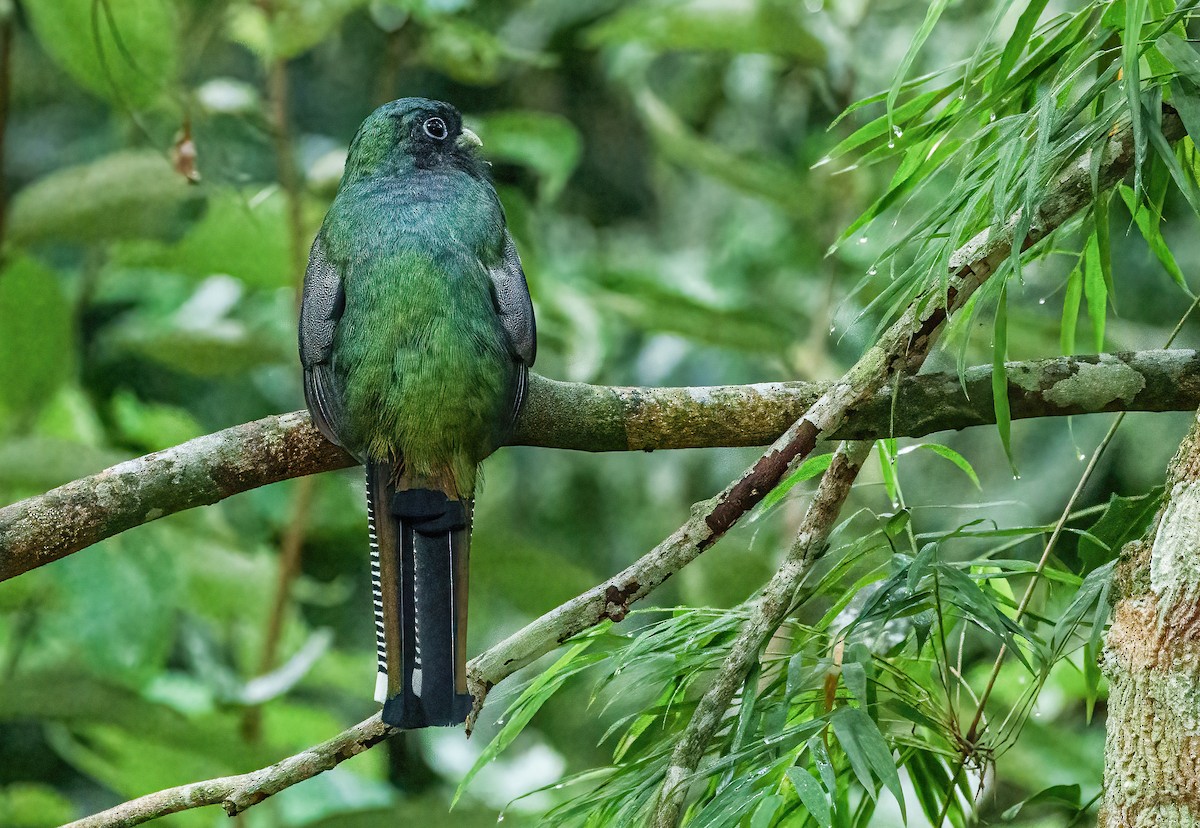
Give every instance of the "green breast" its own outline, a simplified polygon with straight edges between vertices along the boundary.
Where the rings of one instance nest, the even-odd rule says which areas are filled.
[[[509,353],[506,337],[493,304],[489,277],[477,258],[449,248],[422,252],[407,244],[387,255],[368,256],[349,266],[344,282],[347,304],[335,336],[333,365],[344,403],[348,447],[374,458],[402,458],[406,476],[425,485],[448,485],[465,497],[473,491],[477,464],[502,443],[510,422],[517,381],[517,367]]]

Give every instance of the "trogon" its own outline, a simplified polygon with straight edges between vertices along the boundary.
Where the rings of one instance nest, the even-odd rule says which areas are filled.
[[[473,703],[465,682],[469,543],[479,463],[507,440],[521,406],[536,348],[533,309],[522,266],[475,134],[463,126],[459,111],[444,102],[407,97],[381,106],[363,122],[350,146],[340,187],[312,247],[304,281],[299,336],[306,402],[317,429],[365,464],[378,661],[376,699],[383,703],[383,721],[401,729],[463,723]]]

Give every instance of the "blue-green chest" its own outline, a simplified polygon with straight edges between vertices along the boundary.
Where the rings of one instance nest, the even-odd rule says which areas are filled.
[[[377,183],[352,187],[339,194],[322,230],[327,251],[341,273],[347,303],[335,335],[333,364],[342,394],[351,447],[378,458],[401,457],[411,474],[441,479],[449,474],[465,492],[473,488],[473,467],[500,443],[509,424],[518,375],[495,307],[487,268],[502,252],[503,218],[491,191],[435,180],[421,189]]]

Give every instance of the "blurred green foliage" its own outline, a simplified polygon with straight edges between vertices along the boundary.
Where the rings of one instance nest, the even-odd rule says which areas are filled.
[[[0,500],[12,502],[132,456],[302,404],[295,343],[296,269],[335,189],[348,140],[373,105],[407,94],[454,101],[482,138],[529,277],[541,332],[538,371],[553,377],[616,384],[706,384],[837,377],[908,298],[941,278],[950,251],[979,229],[1040,198],[1062,158],[1098,142],[1117,119],[1135,117],[1144,174],[1054,236],[957,318],[931,368],[1099,348],[1158,348],[1188,305],[1200,248],[1194,224],[1196,147],[1166,148],[1154,125],[1164,94],[1192,126],[1200,120],[1200,72],[1183,8],[1165,0],[1081,4],[875,0],[578,0],[24,0],[0,6],[11,37],[3,178],[7,199],[0,304]],[[1186,415],[1143,415],[1119,434],[1038,588],[1031,617],[1016,624],[1012,609],[1106,419],[1014,424],[1005,447],[990,430],[955,435],[930,452],[888,442],[857,488],[827,562],[806,585],[807,604],[775,639],[709,758],[694,825],[900,825],[899,792],[911,825],[940,810],[973,708],[959,677],[979,689],[1002,641],[1014,652],[992,694],[989,773],[959,779],[987,820],[1059,825],[1100,786],[1103,687],[1094,664],[1114,549],[1143,528]],[[352,472],[320,476],[310,508],[297,515],[298,482],[278,484],[144,526],[0,586],[0,825],[50,826],[162,787],[259,768],[370,715],[374,660],[361,480]],[[767,578],[801,515],[808,474],[798,474],[751,520],[653,596],[657,609],[592,633],[493,692],[476,737],[448,730],[401,736],[246,812],[243,826],[493,825],[496,821],[632,824],[654,793],[665,756],[745,614],[739,605]],[[486,464],[473,552],[470,652],[478,652],[646,551],[757,455],[740,449],[601,456],[506,448]],[[303,521],[303,565],[285,606],[277,667],[260,676],[284,533]],[[211,808],[167,818],[162,824],[206,826],[225,819]],[[201,182],[184,177],[190,140]],[[246,726],[252,705],[261,705],[261,727]]]

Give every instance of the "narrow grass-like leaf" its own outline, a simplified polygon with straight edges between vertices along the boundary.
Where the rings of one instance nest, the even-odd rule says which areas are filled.
[[[1200,217],[1200,191],[1195,182],[1184,171],[1180,165],[1176,156],[1174,147],[1168,142],[1161,129],[1161,124],[1157,119],[1147,118],[1147,130],[1151,142],[1174,182],[1187,201],[1196,215]],[[1180,286],[1191,295],[1185,283]]]
[[[934,0],[930,3],[926,16],[910,44],[895,74],[886,102],[889,124],[894,124],[893,118],[896,101],[907,74],[920,50],[930,34],[948,4],[949,0]]]
[[[819,781],[805,769],[800,767],[791,767],[786,772],[787,779],[791,782],[808,814],[823,828],[831,828],[832,824],[831,808],[827,793]]]
[[[993,345],[992,382],[993,407],[996,418],[997,431],[1014,477],[1018,474],[1011,447],[1011,415],[1008,397],[1007,376],[1005,369],[1005,363],[1007,352],[1007,284],[1001,288],[995,317]]]
[[[764,514],[785,498],[790,490],[798,484],[824,473],[829,466],[833,458],[833,453],[827,453],[813,456],[803,461],[801,465],[783,479],[763,500],[759,508],[759,515]]]
[[[1005,810],[1001,816],[1006,822],[1016,818],[1025,807],[1040,804],[1053,804],[1073,809],[1079,809],[1081,789],[1077,783],[1070,785],[1058,785],[1046,788]]]
[[[1005,88],[1008,78],[1020,55],[1028,44],[1037,22],[1049,0],[1031,0],[1021,14],[1013,31],[1004,48],[999,64],[989,79],[990,88]]]
[[[770,828],[779,809],[784,804],[785,798],[778,794],[769,794],[762,797],[751,818],[749,828]]]
[[[1178,112],[1188,134],[1195,143],[1200,136],[1200,81],[1196,81],[1190,78],[1173,78],[1170,87],[1172,95],[1172,102]]]
[[[1084,289],[1092,330],[1094,351],[1100,354],[1104,349],[1104,344],[1108,290],[1100,260],[1100,253],[1096,233],[1093,232],[1086,245],[1084,259]]]
[[[525,689],[509,709],[509,718],[502,728],[482,752],[459,784],[452,799],[451,808],[456,804],[476,774],[499,755],[520,733],[541,707],[562,685],[568,678],[605,656],[580,657],[596,640],[596,635],[591,635],[575,644]]]
[[[893,110],[890,106],[887,113],[876,118],[854,131],[851,135],[841,141],[826,155],[831,161],[874,140],[880,139],[892,134],[892,126],[898,123],[902,124],[914,119],[919,118],[952,93],[954,86],[948,86],[922,93]]]
[[[893,504],[898,504],[899,485],[896,470],[896,439],[883,439],[876,442],[876,448],[881,469],[881,474],[887,495]]]
[[[1166,33],[1157,42],[1157,47],[1181,75],[1196,85],[1200,85],[1200,53],[1182,37],[1173,33]]]
[[[981,484],[977,474],[969,462],[961,454],[945,445],[936,443],[923,443],[915,448],[928,450],[952,463],[967,475],[976,488],[981,490]]]
[[[1116,312],[1114,284],[1111,261],[1111,243],[1110,236],[1109,203],[1112,195],[1110,191],[1097,195],[1093,205],[1095,233],[1097,249],[1098,263],[1106,289],[1109,304]]]
[[[1121,185],[1120,194],[1134,221],[1149,248],[1174,282],[1179,285],[1190,297],[1191,293],[1184,275],[1173,254],[1162,235],[1159,217],[1146,205],[1137,203],[1133,191],[1129,186]]]
[[[877,724],[861,709],[850,707],[841,707],[832,716],[832,725],[839,742],[845,751],[855,773],[873,798],[875,791],[872,775],[878,778],[894,796],[903,816],[905,812],[905,801],[897,770],[891,752]]]
[[[1080,310],[1083,286],[1083,277],[1080,259],[1068,274],[1064,298],[1060,331],[1060,344],[1061,352],[1065,355],[1071,355],[1075,353],[1075,339],[1078,317]]]
[[[1011,257],[1011,266],[1018,280],[1022,281],[1021,259],[1037,206],[1043,195],[1042,179],[1049,160],[1050,137],[1053,125],[1055,97],[1049,90],[1039,89],[1036,113],[1036,131],[1034,149],[1031,160],[1024,172],[1025,185],[1021,207],[1014,229]]]
[[[1141,98],[1140,63],[1140,41],[1147,0],[1124,0],[1126,13],[1122,38],[1122,80],[1125,89],[1134,140],[1134,190],[1140,194],[1142,186],[1142,169],[1146,157],[1148,141],[1144,122]]]

